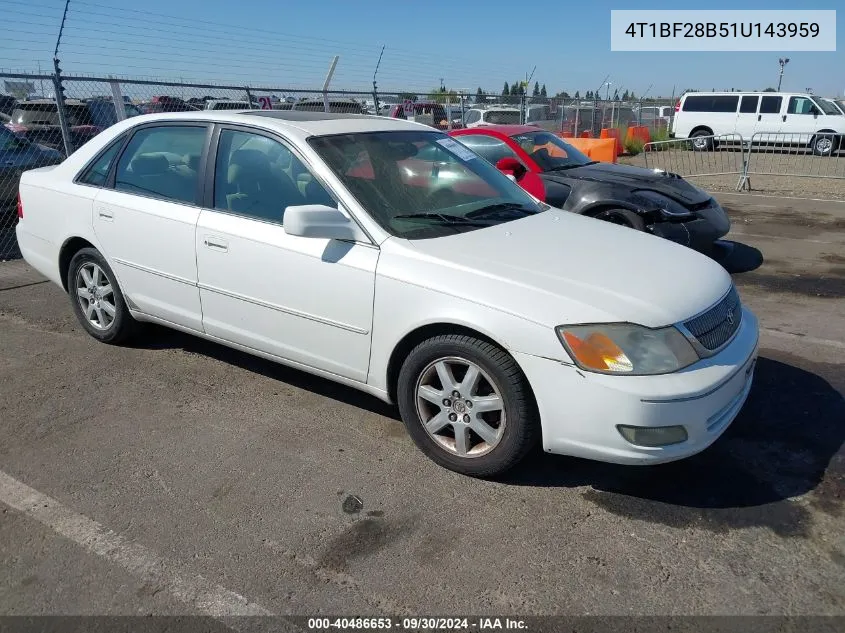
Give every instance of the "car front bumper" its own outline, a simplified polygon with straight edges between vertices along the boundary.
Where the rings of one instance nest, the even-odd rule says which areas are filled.
[[[544,451],[615,463],[641,465],[674,461],[696,454],[711,445],[725,430],[738,414],[750,391],[758,350],[758,323],[753,313],[743,307],[742,323],[731,342],[717,354],[676,373],[654,376],[614,376],[583,371],[574,366],[551,359],[518,353],[513,355],[524,371],[535,394],[541,418]],[[641,427],[684,426],[688,437],[685,441],[662,447],[637,446],[624,439],[616,427],[620,424]]]
[[[711,206],[703,209],[697,210],[695,218],[684,222],[656,222],[649,227],[653,234],[699,251],[710,251],[715,241],[725,236],[730,230],[731,226],[729,218],[721,206],[714,200]]]

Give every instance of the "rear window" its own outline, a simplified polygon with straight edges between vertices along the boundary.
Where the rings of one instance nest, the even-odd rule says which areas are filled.
[[[487,112],[484,118],[485,122],[491,124],[521,124],[521,113],[518,111],[510,111],[502,110],[500,111],[492,110]]]
[[[725,113],[732,113],[736,112],[739,101],[739,96],[721,95],[695,95],[697,96],[687,96],[681,109],[686,112],[702,112]]]

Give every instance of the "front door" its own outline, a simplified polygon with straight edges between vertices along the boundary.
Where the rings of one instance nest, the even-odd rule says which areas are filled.
[[[284,211],[289,205],[318,204],[338,206],[309,168],[289,147],[271,136],[235,128],[221,128],[217,144],[212,194],[206,199],[211,203],[200,214],[196,240],[198,274],[205,332],[210,335],[361,382],[366,380],[369,361],[375,276],[379,250],[374,245],[292,236],[284,231]]]
[[[101,188],[94,201],[93,222],[95,232],[106,257],[112,266],[128,299],[138,310],[176,324],[198,330],[202,330],[195,250],[195,233],[199,212],[199,168],[208,130],[205,124],[144,126],[135,132],[117,162],[113,188]]]
[[[815,103],[808,96],[791,96],[789,100],[786,113],[782,118],[783,123],[781,131],[790,134],[784,135],[787,143],[807,144],[817,130],[817,123],[820,112]]]

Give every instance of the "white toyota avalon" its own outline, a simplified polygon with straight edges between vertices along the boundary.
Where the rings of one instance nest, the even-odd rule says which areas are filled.
[[[513,467],[539,441],[547,452],[629,464],[654,464],[694,455],[715,441],[737,415],[749,392],[757,353],[757,318],[742,304],[726,270],[703,255],[656,237],[542,205],[490,164],[444,134],[418,123],[388,118],[289,111],[212,111],[139,116],[112,126],[58,165],[25,172],[21,178],[17,239],[27,262],[66,290],[80,323],[99,342],[118,343],[137,333],[140,322],[159,323],[355,387],[397,405],[412,438],[422,451],[444,467],[475,476],[492,476]]]

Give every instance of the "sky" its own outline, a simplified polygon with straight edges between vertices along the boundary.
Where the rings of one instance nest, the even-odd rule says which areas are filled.
[[[610,52],[610,9],[718,9],[838,9],[836,33],[842,33],[845,7],[840,0],[800,3],[777,0],[724,2],[719,0],[683,5],[676,1],[605,2],[601,0],[583,0],[520,4],[511,0],[420,1],[256,0],[213,2],[206,0],[86,0],[71,0],[60,52],[63,73],[226,82],[277,87],[320,89],[334,55],[339,57],[331,88],[371,91],[374,72],[383,46],[384,52],[376,77],[380,90],[428,91],[443,84],[450,89],[499,93],[505,81],[523,80],[533,72],[532,80],[546,85],[548,93],[596,90],[608,76],[611,94],[615,90],[667,97],[687,89],[758,90],[777,85],[779,56],[789,56],[781,89],[836,96],[845,95],[845,53],[840,35],[836,52],[692,53]],[[0,70],[31,71],[49,69],[65,0],[0,0]]]

